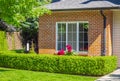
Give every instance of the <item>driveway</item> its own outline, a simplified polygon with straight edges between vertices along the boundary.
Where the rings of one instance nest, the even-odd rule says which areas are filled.
[[[118,68],[118,69],[111,73],[102,77],[95,81],[120,81],[120,68]]]

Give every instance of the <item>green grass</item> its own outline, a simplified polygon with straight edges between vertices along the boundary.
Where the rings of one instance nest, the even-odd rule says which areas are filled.
[[[0,81],[93,81],[97,79],[96,77],[85,76],[73,75],[61,74],[53,73],[39,72],[32,71],[20,70],[13,69],[5,68],[0,67]]]
[[[37,54],[35,52],[31,52],[27,53],[24,52],[24,49],[19,49],[17,50],[6,50],[3,52],[1,53],[8,54]]]

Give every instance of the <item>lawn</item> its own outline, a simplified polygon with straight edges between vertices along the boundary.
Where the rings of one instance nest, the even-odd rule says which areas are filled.
[[[22,70],[18,70],[14,69],[4,68],[0,67],[0,81],[93,81],[97,79],[96,77],[84,76],[75,75],[61,74],[53,73],[39,72],[32,71]]]
[[[10,50],[0,51],[0,53],[9,54],[37,54],[35,52],[31,52],[27,53],[24,52],[24,49],[20,49],[18,50]]]

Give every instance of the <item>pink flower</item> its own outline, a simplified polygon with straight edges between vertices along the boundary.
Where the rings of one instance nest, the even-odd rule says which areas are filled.
[[[69,53],[70,52],[72,51],[72,46],[71,45],[67,45],[66,47]]]
[[[65,53],[63,49],[62,49],[58,51],[58,55],[64,55]]]

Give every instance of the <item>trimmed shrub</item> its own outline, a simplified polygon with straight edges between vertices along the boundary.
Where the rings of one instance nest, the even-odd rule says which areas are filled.
[[[7,42],[6,35],[5,31],[1,31],[0,29],[0,53],[1,53],[6,50],[8,49],[7,46]]]
[[[63,56],[47,55],[23,55],[7,54],[0,54],[0,66],[2,67],[6,67],[20,69],[30,70],[46,72],[63,73],[71,74],[84,75],[94,75],[96,76],[100,75],[104,75],[111,72],[116,69],[117,65],[117,57],[113,56],[106,56],[100,57],[102,56],[96,57],[89,57],[73,56]]]

